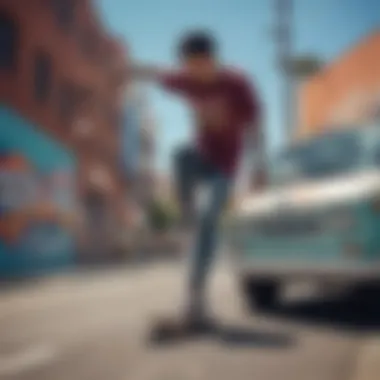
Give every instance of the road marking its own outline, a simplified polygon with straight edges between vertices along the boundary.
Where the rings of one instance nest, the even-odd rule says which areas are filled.
[[[0,356],[0,376],[9,376],[19,374],[23,372],[32,370],[46,365],[52,362],[59,356],[59,352],[57,348],[53,346],[49,345],[35,345],[22,351],[8,355]]]

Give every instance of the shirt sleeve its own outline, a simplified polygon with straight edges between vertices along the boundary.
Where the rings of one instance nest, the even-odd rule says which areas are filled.
[[[161,74],[159,78],[159,82],[164,89],[171,92],[176,93],[183,93],[186,91],[187,87],[187,82],[186,78],[184,74],[179,72],[165,72]]]

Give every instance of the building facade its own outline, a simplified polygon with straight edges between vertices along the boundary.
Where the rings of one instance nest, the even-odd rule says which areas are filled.
[[[0,50],[0,105],[29,124],[31,128],[57,142],[75,157],[76,167],[76,189],[84,220],[82,240],[88,251],[92,250],[89,243],[103,251],[115,225],[122,219],[128,181],[120,161],[121,150],[120,137],[123,112],[123,94],[127,85],[127,56],[124,44],[105,30],[91,0],[28,0],[27,5],[23,1],[0,0],[0,23],[2,43]],[[2,123],[1,129],[13,127]],[[93,241],[94,236],[98,236],[98,242]]]
[[[156,120],[153,114],[151,106],[144,91],[141,87],[130,85],[126,94],[124,128],[124,146],[123,150],[124,154],[124,162],[125,170],[131,180],[133,187],[132,197],[142,205],[146,204],[153,197],[156,171],[155,164],[155,160],[156,154],[155,150],[156,126]]]
[[[327,128],[349,124],[367,122],[380,117],[380,31],[375,31],[357,44],[304,83],[299,92],[299,117],[298,136],[305,136],[312,135]]]

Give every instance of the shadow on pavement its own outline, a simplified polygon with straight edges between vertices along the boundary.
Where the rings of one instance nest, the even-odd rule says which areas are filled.
[[[232,348],[235,347],[239,347],[260,348],[281,349],[293,347],[296,342],[294,338],[287,334],[281,333],[260,331],[247,328],[229,325],[231,326],[225,326],[217,333],[216,337],[223,344]]]
[[[348,299],[342,298],[332,299],[334,300],[307,301],[299,302],[281,306],[265,313],[268,315],[295,320],[318,325],[330,326],[339,329],[351,330],[357,332],[380,333],[380,305],[376,305],[376,301],[380,302],[380,300],[375,300],[373,303],[362,304],[358,304]]]
[[[283,349],[293,347],[295,343],[295,339],[288,334],[265,331],[233,325],[223,325],[209,331],[206,331],[194,333],[175,333],[166,331],[163,335],[162,331],[159,335],[155,332],[148,337],[149,344],[152,344],[156,347],[163,347],[176,344],[207,340],[216,341],[224,346],[231,348],[238,348],[245,347],[263,349],[263,348],[278,349]]]

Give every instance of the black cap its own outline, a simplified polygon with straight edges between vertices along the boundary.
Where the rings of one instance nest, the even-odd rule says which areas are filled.
[[[213,35],[206,31],[193,31],[185,34],[182,38],[179,45],[179,57],[184,58],[194,55],[201,55],[214,56],[217,51],[217,44]]]

